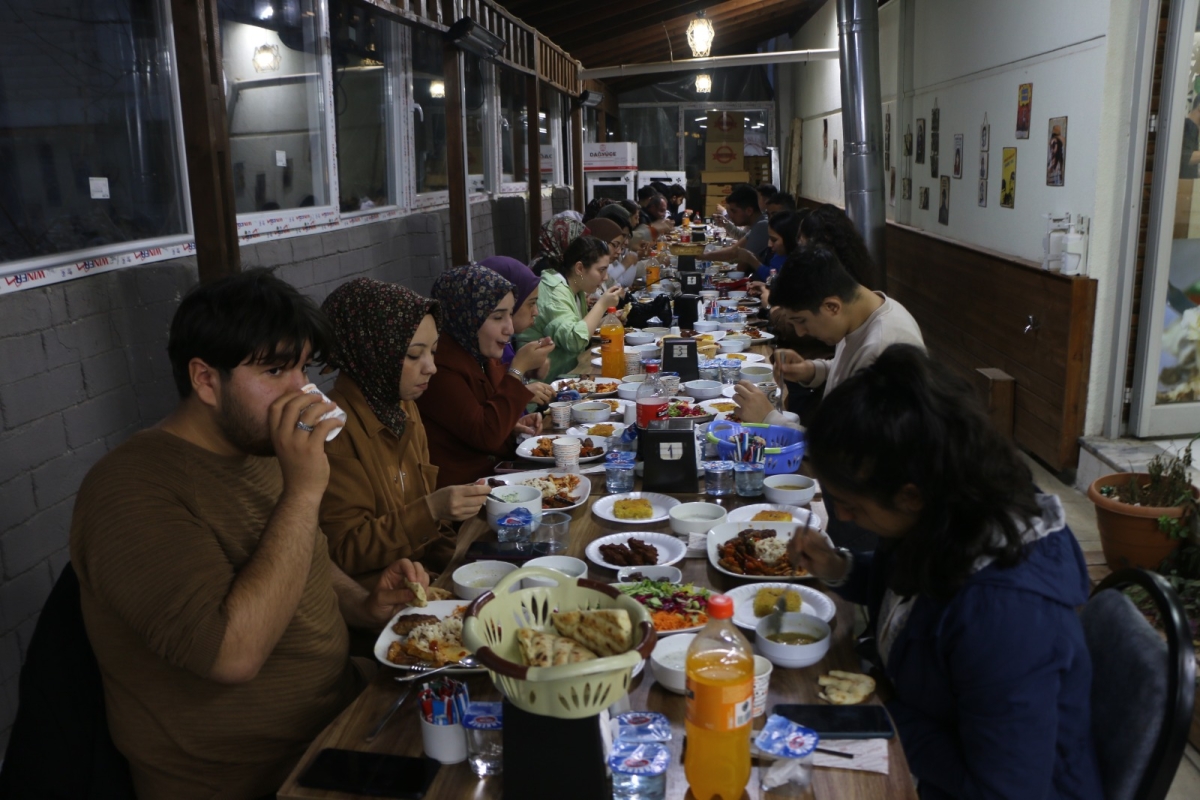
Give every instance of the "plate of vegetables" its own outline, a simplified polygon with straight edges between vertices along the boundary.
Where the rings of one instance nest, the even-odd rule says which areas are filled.
[[[699,631],[708,621],[707,609],[711,591],[694,585],[649,579],[636,582],[616,584],[616,588],[623,593],[634,598],[646,608],[659,636]]]

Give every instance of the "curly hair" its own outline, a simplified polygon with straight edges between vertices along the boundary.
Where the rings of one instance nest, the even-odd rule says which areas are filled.
[[[582,220],[585,224],[597,216],[602,208],[615,202],[613,199],[605,197],[595,197],[586,205]]]
[[[801,223],[800,234],[808,245],[824,245],[833,250],[844,267],[862,285],[872,290],[870,278],[874,273],[874,263],[863,239],[850,220],[842,210],[830,204],[824,204],[805,216]]]
[[[911,483],[919,492],[924,504],[916,525],[891,545],[896,558],[890,587],[903,597],[921,593],[944,603],[964,584],[978,558],[992,556],[999,567],[1015,566],[1023,556],[1022,533],[1039,512],[1030,471],[1013,446],[991,426],[974,394],[964,381],[911,345],[892,345],[870,366],[838,385],[821,404],[807,434],[807,451],[817,476],[835,497],[839,490],[868,498],[886,508],[893,508],[895,495]]]

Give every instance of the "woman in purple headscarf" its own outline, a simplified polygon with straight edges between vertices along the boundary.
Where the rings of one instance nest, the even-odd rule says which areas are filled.
[[[539,279],[527,265],[512,257],[494,256],[482,260],[478,264],[499,274],[513,285],[515,305],[512,315],[512,323],[514,335],[518,334],[530,327],[537,315],[537,301],[539,289]],[[505,347],[501,362],[506,365],[511,363],[515,354],[514,346],[511,341]]]

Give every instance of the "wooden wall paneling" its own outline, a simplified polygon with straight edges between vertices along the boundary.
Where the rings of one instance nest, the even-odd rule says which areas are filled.
[[[443,46],[443,61],[446,96],[447,177],[449,186],[449,218],[451,233],[451,256],[453,265],[465,265],[471,262],[469,239],[470,222],[467,195],[467,182],[462,87],[462,52],[453,44],[446,42]]]
[[[1012,440],[1015,408],[1015,381],[1011,376],[1001,370],[993,368],[980,368],[975,370],[975,387],[991,422],[1005,438]]]

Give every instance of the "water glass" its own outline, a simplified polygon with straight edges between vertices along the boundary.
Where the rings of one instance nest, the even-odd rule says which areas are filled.
[[[471,702],[463,719],[463,726],[466,732],[467,758],[471,770],[480,778],[501,773],[503,747],[502,706],[501,702]]]
[[[764,490],[765,465],[761,463],[748,463],[744,462],[735,464],[736,491],[739,497],[753,497],[762,495]]]
[[[552,426],[556,429],[564,429],[570,426],[571,416],[571,408],[574,403],[568,402],[554,402],[549,405],[551,416]]]
[[[566,551],[569,540],[569,529],[572,519],[569,514],[559,511],[548,511],[543,513],[540,523],[533,533],[533,542],[537,550],[545,554],[558,554]]]
[[[742,361],[735,359],[720,360],[720,379],[723,384],[729,385],[736,384],[740,379],[740,373]]]
[[[678,392],[680,384],[680,377],[678,373],[674,372],[668,372],[664,373],[660,373],[660,382],[668,396],[675,396]]]
[[[634,474],[635,468],[634,463],[618,461],[606,463],[605,467],[606,491],[610,493],[625,493],[634,491]]]
[[[720,362],[715,360],[705,360],[700,362],[699,367],[699,376],[701,380],[721,381]]]
[[[704,464],[705,474],[705,484],[706,494],[713,496],[723,496],[733,494],[735,490],[734,467],[734,461],[711,461]]]

